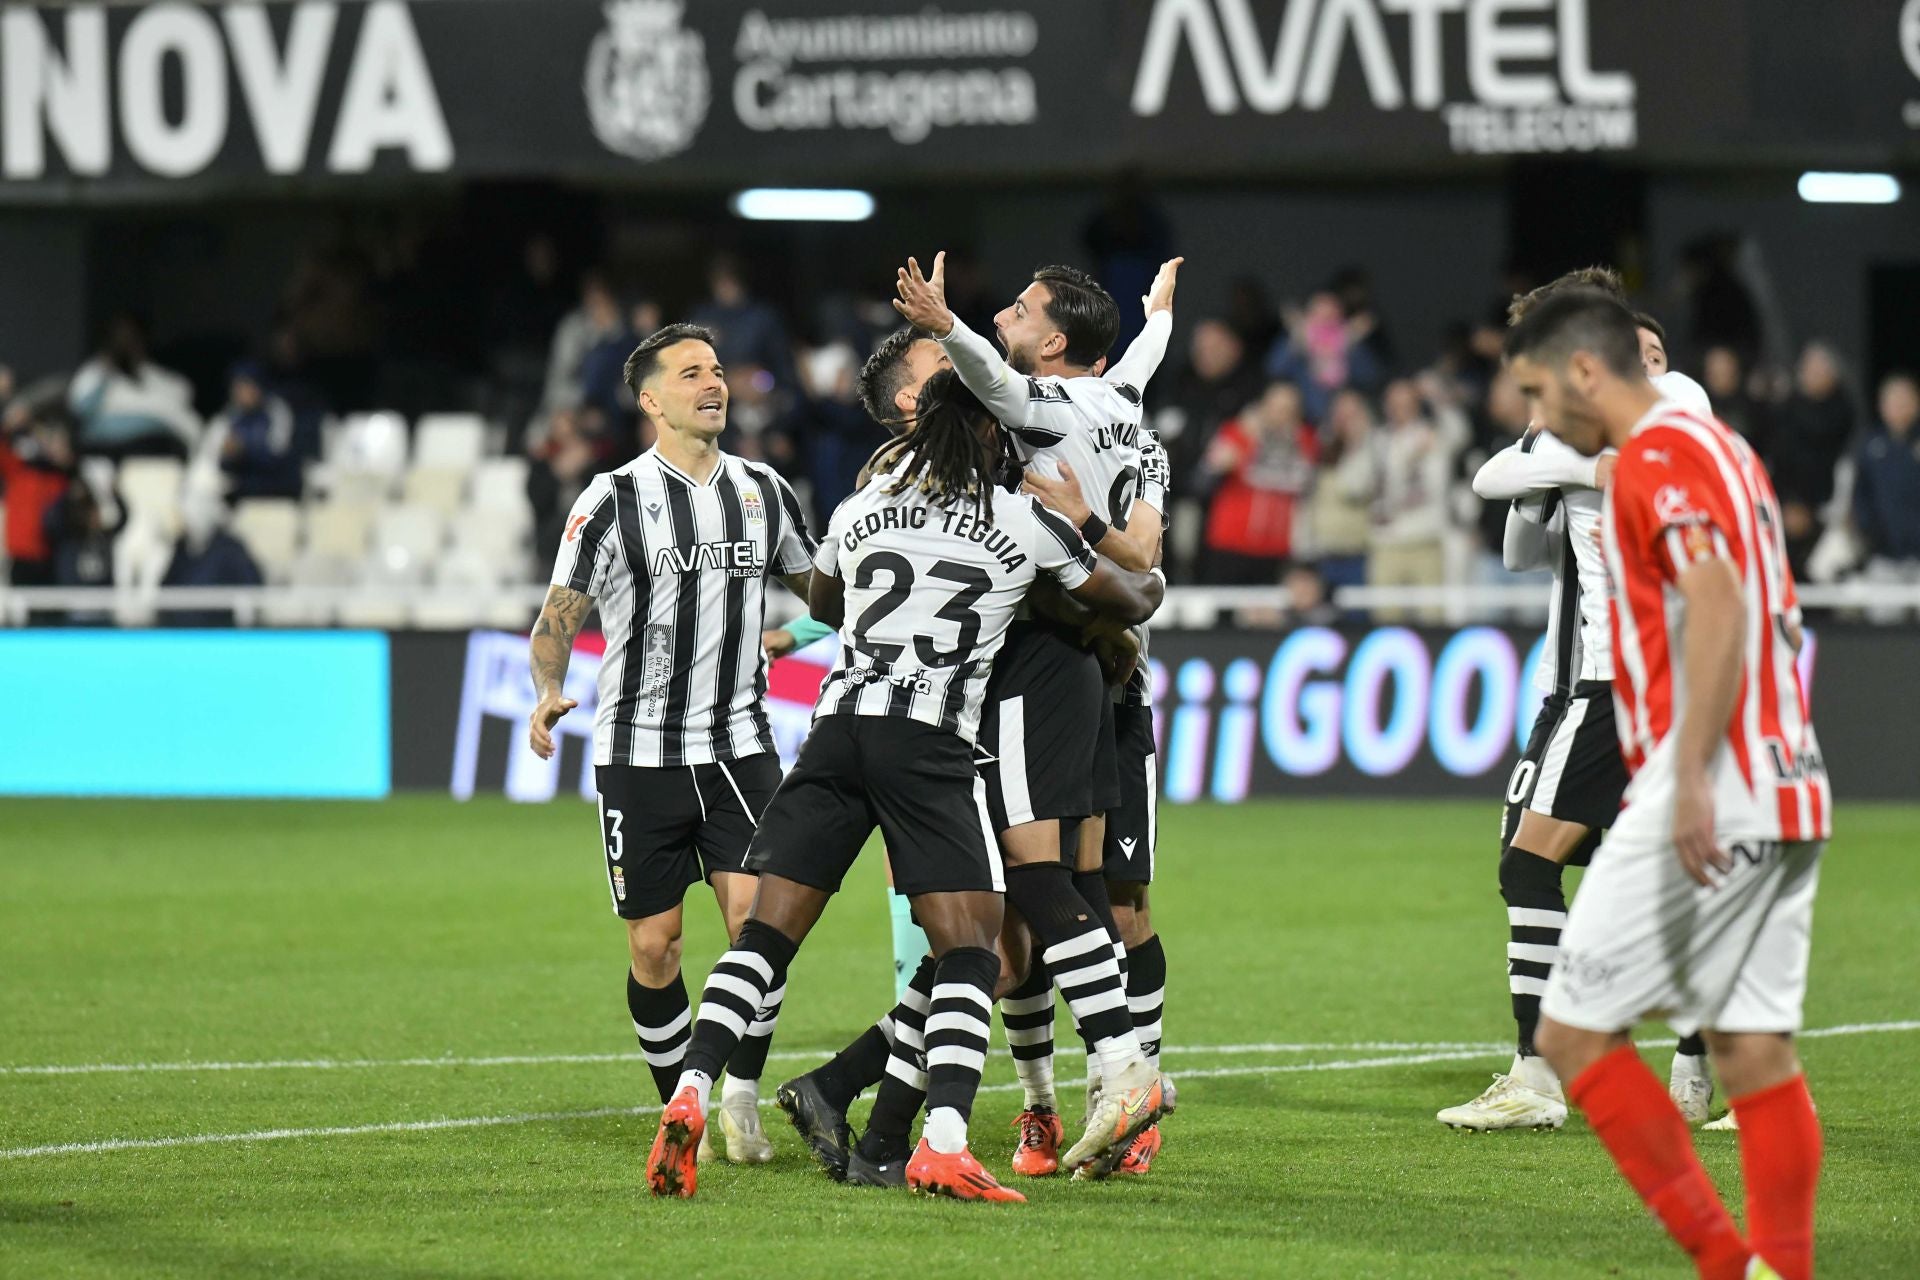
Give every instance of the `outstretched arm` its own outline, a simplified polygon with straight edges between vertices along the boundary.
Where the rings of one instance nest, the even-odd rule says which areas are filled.
[[[1106,370],[1105,380],[1132,388],[1137,393],[1141,393],[1163,360],[1171,335],[1171,315],[1178,270],[1185,260],[1182,256],[1163,263],[1147,295],[1142,298],[1146,324],[1119,359]]]
[[[936,253],[931,275],[923,275],[915,258],[897,272],[895,309],[912,324],[935,337],[945,349],[959,377],[1005,427],[1014,431],[1026,425],[1029,418],[1030,393],[1026,379],[1010,368],[990,340],[972,332],[948,307],[944,291],[944,251]]]
[[[1530,435],[1490,457],[1473,477],[1472,486],[1477,496],[1487,500],[1505,500],[1519,498],[1557,488],[1577,488],[1592,489],[1602,487],[1597,481],[1598,459],[1586,458],[1567,447],[1535,447],[1538,435]]]
[[[578,703],[564,696],[564,686],[574,639],[594,603],[593,597],[561,585],[550,589],[530,636],[530,668],[538,703],[529,718],[529,745],[543,759],[551,759],[554,752],[551,728]]]

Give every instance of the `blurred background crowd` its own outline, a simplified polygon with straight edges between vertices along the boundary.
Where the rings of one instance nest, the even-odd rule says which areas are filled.
[[[275,622],[338,620],[365,625],[524,625],[521,606],[490,605],[486,589],[541,581],[569,504],[594,473],[619,465],[652,443],[620,374],[636,341],[667,320],[691,319],[716,331],[732,394],[725,448],[779,467],[822,523],[884,433],[861,409],[854,383],[862,360],[894,322],[884,277],[796,287],[762,290],[752,258],[720,251],[659,278],[646,256],[537,224],[493,255],[415,222],[347,220],[309,245],[252,332],[203,333],[180,316],[105,305],[96,345],[63,367],[14,367],[0,349],[0,482],[7,580],[15,586],[292,584],[344,588],[388,586],[340,609],[288,602]],[[1175,343],[1146,395],[1175,476],[1168,571],[1176,584],[1272,588],[1272,612],[1301,620],[1333,618],[1332,591],[1344,586],[1487,585],[1515,581],[1499,562],[1505,506],[1477,501],[1467,483],[1481,462],[1525,431],[1528,412],[1498,363],[1507,300],[1543,277],[1516,267],[1460,299],[1439,347],[1405,340],[1367,263],[1305,264],[1286,282],[1201,259],[1224,305],[1178,305]],[[1752,442],[1774,477],[1795,569],[1807,581],[1920,581],[1920,387],[1898,368],[1869,381],[1860,361],[1777,313],[1759,259],[1731,234],[1691,242],[1677,261],[1628,274],[1640,303],[1665,323],[1672,365],[1703,383],[1718,415]],[[1121,299],[1132,337],[1138,297],[1155,264],[1183,247],[1182,231],[1143,189],[1124,182],[1085,218],[1077,256]],[[951,305],[981,332],[1025,280],[994,277],[965,244],[948,246]],[[426,617],[403,600],[405,587],[470,589],[474,616]],[[230,614],[175,610],[173,621],[221,622]]]

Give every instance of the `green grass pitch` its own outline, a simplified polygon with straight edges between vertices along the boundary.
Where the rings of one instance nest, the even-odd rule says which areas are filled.
[[[590,807],[408,797],[377,804],[4,802],[0,816],[0,1275],[238,1277],[941,1276],[1684,1277],[1691,1274],[1577,1118],[1560,1134],[1461,1135],[1439,1127],[1431,1113],[1473,1095],[1505,1061],[1504,916],[1495,888],[1494,804],[1292,802],[1165,811],[1155,912],[1171,963],[1167,1068],[1181,1080],[1181,1107],[1151,1177],[1134,1182],[1030,1184],[1025,1208],[960,1205],[831,1185],[782,1122],[770,1124],[780,1155],[769,1168],[704,1171],[696,1201],[653,1202],[642,1188],[652,1089],[624,1016],[622,932],[608,913]],[[1823,1276],[1920,1275],[1920,996],[1914,982],[1920,921],[1920,809],[1843,806],[1818,909],[1809,1027],[1907,1023],[1808,1039],[1802,1046],[1828,1133],[1819,1244]],[[892,991],[880,865],[867,858],[795,964],[769,1083],[804,1068],[880,1013]],[[974,1148],[1005,1177],[1017,1096],[1000,1055],[974,1117]],[[704,890],[690,910],[688,981],[697,989],[720,939]],[[1737,1201],[1740,1169],[1732,1136],[1701,1135],[1711,1173]],[[49,1073],[50,1064],[135,1069]]]

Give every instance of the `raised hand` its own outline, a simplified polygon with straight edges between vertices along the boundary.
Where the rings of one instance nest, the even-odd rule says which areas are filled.
[[[923,275],[916,259],[910,257],[906,266],[898,271],[896,284],[897,296],[892,305],[909,323],[939,338],[944,338],[952,331],[955,321],[945,299],[944,264],[944,251],[936,252],[931,277]]]
[[[1179,267],[1184,263],[1184,257],[1175,257],[1161,265],[1148,292],[1142,299],[1146,316],[1150,318],[1156,311],[1171,311]]]

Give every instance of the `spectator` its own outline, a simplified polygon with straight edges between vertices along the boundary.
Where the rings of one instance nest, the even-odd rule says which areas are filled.
[[[1338,610],[1330,603],[1326,581],[1312,565],[1297,562],[1287,569],[1283,582],[1286,598],[1284,623],[1291,626],[1330,625],[1338,621]]]
[[[1369,389],[1377,385],[1382,370],[1371,350],[1362,341],[1371,331],[1374,321],[1368,313],[1348,319],[1337,296],[1328,290],[1312,295],[1304,311],[1290,310],[1285,314],[1287,333],[1271,351],[1267,364],[1268,377],[1293,381],[1301,390],[1307,417],[1324,421],[1333,395],[1345,388]]]
[[[114,581],[114,543],[126,524],[125,506],[115,494],[110,496],[114,518],[110,519],[93,487],[83,479],[76,479],[46,513],[47,536],[53,552],[54,585],[65,587],[110,587]],[[107,610],[81,610],[68,614],[65,620],[74,625],[97,625],[110,623],[113,615]]]
[[[857,474],[872,452],[889,438],[890,432],[871,419],[859,399],[857,384],[859,362],[854,349],[844,343],[835,343],[811,352],[800,366],[807,395],[802,407],[817,524],[821,527],[841,501],[852,494]]]
[[[791,390],[799,385],[791,345],[784,325],[774,307],[750,295],[741,261],[729,253],[715,256],[709,268],[709,299],[694,308],[691,322],[711,328],[716,336],[715,349],[725,367],[754,365],[771,373],[775,386]]]
[[[1744,438],[1763,459],[1771,452],[1765,413],[1748,391],[1745,372],[1739,355],[1731,346],[1718,345],[1706,350],[1702,364],[1702,384],[1708,395],[1715,415]]]
[[[1376,304],[1371,275],[1363,265],[1349,265],[1339,269],[1331,279],[1329,287],[1339,300],[1343,314],[1354,334],[1354,345],[1364,347],[1375,366],[1382,370],[1391,369],[1396,364],[1397,353],[1390,334]]]
[[[302,489],[301,457],[296,446],[294,414],[285,400],[266,391],[264,371],[255,363],[245,361],[232,369],[228,405],[211,421],[200,449],[201,466],[215,474],[223,472],[230,478],[230,494],[235,497],[299,497]]]
[[[182,533],[176,542],[161,585],[167,587],[259,586],[264,579],[247,548],[225,528],[226,509],[216,488],[204,482],[190,480],[181,496]],[[160,620],[166,626],[233,627],[235,615],[231,609],[195,609],[164,611]]]
[[[1208,450],[1201,467],[1202,484],[1217,485],[1209,509],[1205,535],[1206,554],[1202,579],[1217,585],[1272,585],[1279,581],[1281,570],[1293,551],[1293,528],[1297,503],[1310,490],[1318,449],[1314,429],[1302,418],[1302,399],[1297,386],[1276,380],[1256,403],[1222,426]]]
[[[1173,256],[1173,231],[1164,213],[1154,202],[1137,169],[1123,171],[1108,192],[1104,203],[1083,228],[1082,241],[1094,260],[1094,273],[1115,299],[1132,300],[1148,294],[1161,264]],[[1140,306],[1120,306],[1121,324],[1112,350],[1122,351],[1141,330],[1145,318]]]
[[[1388,386],[1384,400],[1387,419],[1367,578],[1369,586],[1438,586],[1444,581],[1448,482],[1453,445],[1449,443],[1448,430],[1423,415],[1420,394],[1409,380],[1400,380]],[[1380,621],[1395,622],[1406,617],[1406,610],[1388,608],[1375,611]],[[1441,610],[1428,607],[1417,611],[1422,622],[1439,622]]]
[[[149,360],[145,328],[134,315],[122,312],[109,322],[101,350],[75,373],[69,388],[69,402],[80,423],[78,443],[80,453],[117,458],[138,455],[175,456],[185,461],[199,437],[201,424],[192,406],[192,386],[186,378]]]
[[[12,385],[11,371],[0,370],[6,390],[0,393],[0,496],[5,500],[5,539],[11,585],[22,587],[54,585],[55,579],[54,548],[48,533],[48,517],[72,482],[75,462],[70,418],[61,404],[32,405],[23,397],[6,404]]]
[[[546,379],[541,402],[541,417],[563,408],[576,408],[588,399],[584,367],[587,357],[605,342],[616,342],[628,334],[620,304],[605,273],[595,270],[582,277],[579,306],[564,317],[554,331],[549,350]]]
[[[550,417],[547,431],[529,443],[528,497],[534,516],[534,544],[539,556],[550,556],[560,544],[568,512],[594,474],[605,468],[606,460],[599,449],[603,439],[592,429],[597,420],[589,410],[562,408]]]
[[[1873,582],[1920,584],[1920,435],[1915,429],[1920,413],[1920,388],[1910,374],[1897,373],[1883,380],[1879,395],[1880,429],[1869,434],[1858,447],[1852,503],[1853,518],[1867,557],[1866,578]]]
[[[1855,427],[1855,406],[1841,383],[1837,358],[1827,345],[1815,341],[1806,347],[1797,366],[1795,391],[1776,414],[1771,430],[1772,453],[1767,459],[1780,504],[1790,562],[1797,576],[1805,572],[1806,558],[1822,532],[1823,510],[1835,494],[1836,466],[1851,442]]]
[[[1309,523],[1317,568],[1329,588],[1359,585],[1366,580],[1374,497],[1379,481],[1379,446],[1370,408],[1361,394],[1349,390],[1334,397],[1321,439],[1319,477],[1311,498]]]
[[[1156,413],[1152,421],[1167,451],[1176,482],[1191,474],[1222,424],[1237,415],[1260,396],[1266,383],[1235,329],[1219,318],[1200,319],[1190,337],[1187,362],[1174,379],[1171,397]]]

